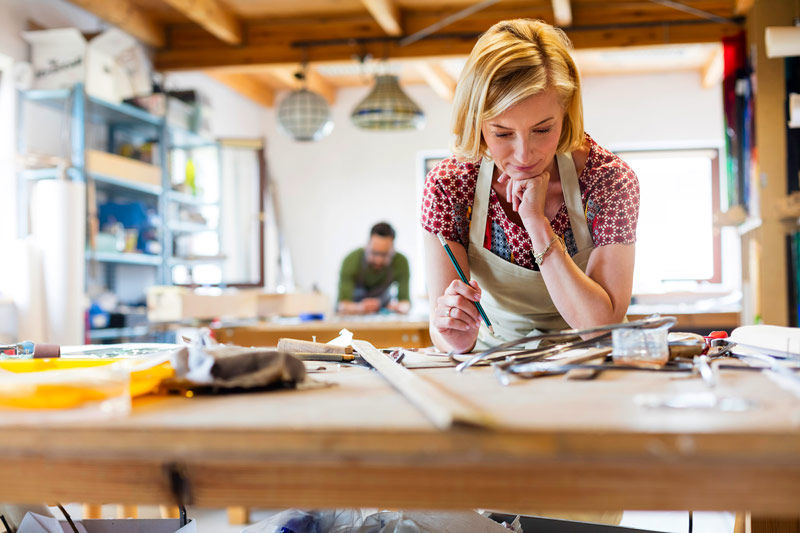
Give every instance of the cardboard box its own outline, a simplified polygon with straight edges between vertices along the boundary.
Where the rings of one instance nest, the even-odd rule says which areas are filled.
[[[85,150],[85,163],[87,172],[101,174],[107,176],[135,182],[158,186],[162,186],[162,171],[161,167],[118,155],[96,150]]]
[[[150,322],[169,322],[190,319],[210,320],[221,318],[230,318],[243,319],[256,317],[258,291],[250,290],[223,290],[208,292],[197,292],[185,287],[165,286],[153,286],[148,289],[147,296],[147,317]]]
[[[308,293],[259,293],[257,315],[261,318],[266,318],[272,316],[296,316],[302,313],[328,313],[330,310],[330,300],[325,294],[316,292]]]
[[[109,29],[88,42],[76,27],[28,32],[23,32],[23,37],[31,46],[31,61],[33,68],[33,89],[59,89],[70,88],[75,84],[83,81],[86,85],[86,92],[92,96],[117,104],[126,98],[149,94],[151,90],[151,68],[143,47],[132,37],[118,29]]]

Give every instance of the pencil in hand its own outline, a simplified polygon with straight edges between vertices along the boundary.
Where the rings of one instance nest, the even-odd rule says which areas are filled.
[[[469,285],[469,281],[466,277],[463,271],[459,265],[452,251],[441,233],[437,233],[437,237],[445,250],[459,277],[463,282]],[[479,301],[473,302],[487,327],[494,334],[494,330],[484,310]]]

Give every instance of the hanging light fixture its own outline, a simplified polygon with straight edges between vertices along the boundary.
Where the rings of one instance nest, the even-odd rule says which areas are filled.
[[[278,122],[284,132],[297,141],[317,141],[330,134],[334,126],[328,104],[322,96],[315,92],[308,90],[305,86],[305,72],[306,64],[294,75],[302,84],[301,88],[290,92],[280,103],[277,110]]]
[[[367,97],[358,104],[351,114],[351,119],[355,125],[363,129],[376,130],[400,130],[423,129],[425,120],[424,114],[420,107],[407,96],[402,90],[395,75],[380,74],[375,76],[375,85]]]

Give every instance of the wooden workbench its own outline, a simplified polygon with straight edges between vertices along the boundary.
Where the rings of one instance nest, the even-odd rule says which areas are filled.
[[[637,509],[749,510],[773,516],[800,511],[800,401],[758,372],[723,371],[717,392],[722,395],[739,395],[757,404],[747,412],[642,408],[633,400],[641,393],[659,394],[706,390],[698,378],[685,375],[608,371],[593,381],[570,381],[554,376],[500,386],[488,368],[475,368],[458,375],[450,368],[416,370],[419,375],[466,402],[484,408],[498,421],[497,429],[456,428],[440,432],[377,374],[364,368],[330,365],[314,378],[337,384],[328,388],[208,397],[147,397],[136,400],[130,416],[104,422],[19,425],[0,420],[0,501],[70,501],[139,504],[184,502],[209,507],[236,505],[265,508],[302,507],[369,507],[447,509],[494,508],[518,511]]]
[[[350,330],[358,338],[369,342],[379,348],[402,346],[409,348],[426,347],[432,345],[428,328],[428,322],[398,317],[387,317],[375,316],[370,319],[342,317],[336,320],[312,321],[299,323],[285,322],[262,322],[252,325],[225,327],[214,329],[215,336],[220,342],[237,344],[243,346],[276,346],[279,339],[285,337],[310,340],[314,337],[320,342],[326,342],[336,337],[343,328]]]

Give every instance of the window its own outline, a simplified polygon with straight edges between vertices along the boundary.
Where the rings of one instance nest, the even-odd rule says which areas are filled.
[[[639,152],[619,152],[619,156],[629,164],[639,179],[641,198],[637,235],[633,293],[664,292],[681,282],[697,282],[720,283],[722,279],[720,234],[713,226],[713,217],[719,210],[719,174],[718,151],[714,149],[698,150],[671,150]]]

